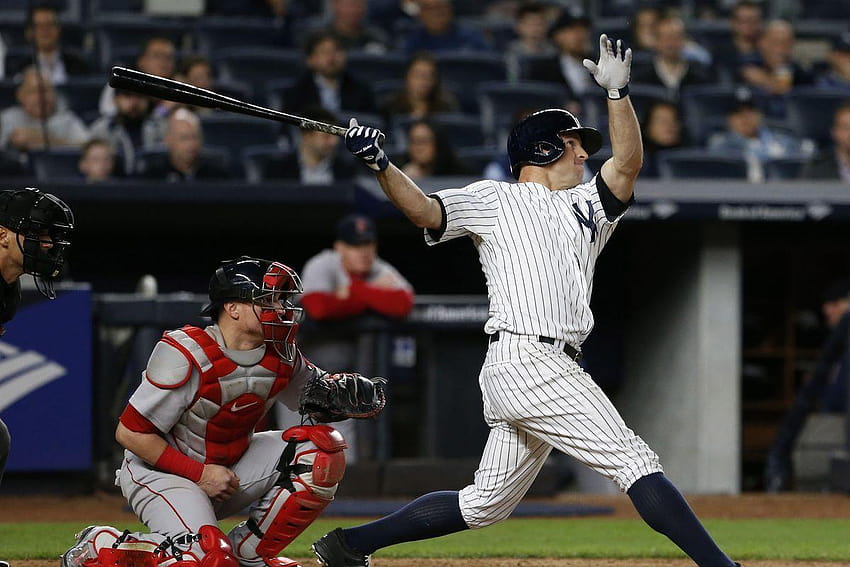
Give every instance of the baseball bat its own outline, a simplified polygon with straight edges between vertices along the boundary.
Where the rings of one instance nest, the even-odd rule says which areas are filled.
[[[256,105],[206,89],[178,81],[157,76],[124,67],[114,66],[109,81],[110,87],[130,91],[149,96],[199,107],[218,109],[277,121],[295,125],[302,129],[323,132],[339,136],[345,136],[347,128],[322,122]]]

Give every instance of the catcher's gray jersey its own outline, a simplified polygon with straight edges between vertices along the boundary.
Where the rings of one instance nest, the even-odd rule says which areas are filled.
[[[528,489],[552,448],[565,452],[616,482],[624,492],[639,478],[662,470],[657,456],[625,423],[606,395],[564,349],[566,345],[578,348],[593,328],[593,317],[589,306],[595,262],[629,204],[610,204],[616,200],[599,175],[569,190],[553,191],[537,183],[508,183],[485,180],[459,189],[441,190],[434,194],[444,210],[442,230],[425,230],[426,241],[431,244],[466,235],[471,237],[478,251],[487,282],[490,305],[485,331],[493,337],[479,377],[486,420],[491,430],[474,482],[460,492],[460,509],[469,527],[482,527],[508,517]],[[607,200],[610,217],[604,209],[602,192]]]

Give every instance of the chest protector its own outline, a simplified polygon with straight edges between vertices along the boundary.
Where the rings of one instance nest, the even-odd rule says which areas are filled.
[[[199,372],[200,382],[194,400],[170,432],[173,444],[188,456],[204,463],[232,466],[246,451],[257,425],[274,403],[276,396],[289,382],[294,367],[287,364],[269,347],[258,365],[240,366],[226,356],[217,342],[201,328],[186,326],[178,330],[166,332],[161,340],[178,349]]]

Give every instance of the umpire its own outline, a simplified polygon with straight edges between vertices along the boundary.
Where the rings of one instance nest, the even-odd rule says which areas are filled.
[[[0,336],[5,332],[4,325],[14,317],[21,300],[20,276],[25,273],[32,275],[39,291],[50,299],[54,299],[53,281],[59,276],[65,260],[74,223],[73,213],[60,198],[33,188],[0,191],[0,277]],[[10,436],[7,426],[0,419],[0,479],[1,483],[10,449]]]

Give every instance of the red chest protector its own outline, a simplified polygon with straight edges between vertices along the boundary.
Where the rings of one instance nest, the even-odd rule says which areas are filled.
[[[177,330],[166,332],[161,340],[181,351],[199,372],[200,382],[193,401],[170,432],[179,448],[189,456],[208,464],[233,465],[247,449],[256,426],[274,404],[276,395],[287,386],[294,368],[286,363],[269,348],[258,364],[251,366],[240,366],[226,356],[218,343],[204,330],[189,325]]]

